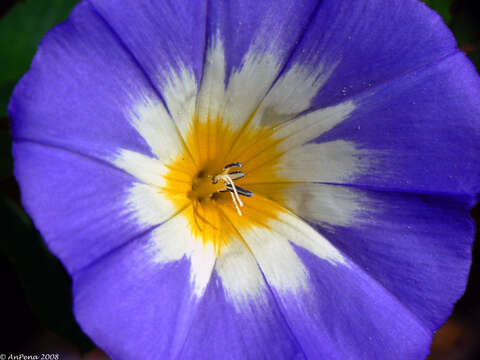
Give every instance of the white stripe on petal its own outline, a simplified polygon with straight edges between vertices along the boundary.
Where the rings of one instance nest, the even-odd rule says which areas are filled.
[[[182,215],[177,215],[167,221],[152,232],[150,250],[154,261],[158,263],[166,263],[179,260],[184,257],[189,258],[191,266],[190,278],[193,288],[194,293],[198,298],[202,295],[210,279],[215,262],[216,257],[215,252],[211,243],[203,244],[201,239],[195,239],[189,229],[189,225],[186,219]]]
[[[171,161],[179,154],[182,149],[182,143],[174,121],[167,112],[161,102],[157,101],[155,102],[149,99],[145,99],[137,104],[130,113],[132,124],[149,146],[153,154],[161,161],[165,163]]]
[[[186,256],[187,250],[189,248],[192,241],[192,236],[185,226],[188,226],[185,219],[181,216],[176,216],[171,219],[154,230],[151,237],[152,243],[150,247],[154,261],[160,263],[166,263],[179,260]]]
[[[174,207],[171,201],[165,198],[158,188],[153,186],[140,183],[134,183],[129,190],[127,201],[127,205],[130,210],[134,211],[139,225],[142,225],[146,227],[154,226],[162,223],[177,213],[178,209]]]
[[[360,195],[346,188],[340,186],[319,184],[304,183],[293,185],[284,190],[284,195],[286,199],[286,207],[292,211],[293,213],[306,220],[315,223],[319,223],[323,226],[333,225],[346,226],[350,225],[353,221],[357,212],[361,209],[360,200]]]
[[[230,243],[223,248],[215,266],[215,270],[220,278],[227,298],[231,301],[238,312],[242,312],[253,300],[256,304],[263,303],[267,304],[267,299],[264,293],[268,290],[260,270],[253,256],[239,239],[232,239]]]
[[[339,264],[347,264],[342,254],[325,238],[304,221],[291,213],[284,212],[279,214],[278,220],[271,220],[269,224],[275,232],[277,232],[293,243],[307,250],[318,257],[327,261],[334,265]]]
[[[293,149],[284,154],[278,167],[278,174],[292,181],[325,182],[332,182],[332,183],[349,180],[355,174],[368,169],[368,164],[366,156],[365,158],[366,151],[357,149],[352,142],[339,140],[316,144],[307,144]]]
[[[162,94],[169,110],[174,120],[181,135],[185,138],[192,120],[195,114],[196,99],[197,91],[197,85],[195,77],[192,71],[182,66],[179,73],[173,71],[166,76],[167,82],[162,84]]]
[[[350,116],[356,107],[352,100],[332,106],[313,111],[288,122],[284,123],[276,128],[275,138],[285,139],[279,144],[279,150],[286,151],[295,147],[303,144],[316,138],[334,127]]]
[[[278,80],[262,102],[252,122],[252,127],[265,126],[275,126],[292,119],[309,108],[312,100],[329,78],[337,66],[338,62],[328,67],[319,63],[314,71],[306,67],[298,65],[293,66],[285,73]]]
[[[294,214],[310,222],[320,224],[324,227],[337,225],[342,226],[350,225],[353,221],[358,220],[358,211],[364,210],[368,199],[360,193],[343,186],[310,183],[307,182],[303,183],[297,183],[289,184],[286,188],[284,183],[271,183],[255,184],[255,191],[265,197],[274,199],[281,193],[282,205]]]
[[[276,227],[273,231],[264,227],[253,226],[242,231],[242,236],[252,251],[255,257],[270,285],[275,287],[277,291],[297,293],[308,289],[308,273],[300,259],[288,241],[286,237],[277,232]]]
[[[198,297],[202,295],[211,277],[216,259],[216,254],[212,242],[202,243],[201,239],[193,239],[193,237],[187,248],[187,255],[190,259],[191,263],[191,279],[194,284],[194,292]]]
[[[113,161],[114,165],[122,169],[144,183],[154,185],[160,187],[165,185],[165,179],[163,176],[167,173],[168,169],[164,166],[162,162],[156,159],[137,152],[122,149]]]
[[[204,121],[210,116],[214,118],[220,114],[224,104],[225,90],[225,78],[226,68],[224,50],[220,37],[218,35],[211,38],[211,42],[208,48],[205,61],[202,81],[197,101],[197,114],[201,122]]]
[[[241,66],[232,73],[228,82],[225,98],[226,103],[222,117],[228,120],[233,129],[238,129],[248,120],[265,95],[275,79],[281,68],[281,64],[278,59],[272,53],[261,51],[252,46],[244,58]]]

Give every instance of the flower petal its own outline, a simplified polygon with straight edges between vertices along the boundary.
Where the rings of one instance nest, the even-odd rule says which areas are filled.
[[[182,215],[182,211],[151,232],[151,252],[156,262],[165,263],[178,260],[184,257],[189,258],[191,265],[190,276],[193,287],[194,296],[200,297],[203,293],[209,282],[212,270],[215,263],[216,257],[215,249],[211,243],[203,244],[201,240],[193,236],[188,222]]]
[[[13,119],[12,126],[12,136],[14,140],[22,139],[59,147],[98,158],[107,159],[113,156],[119,147],[151,155],[150,149],[132,125],[131,114],[133,104],[146,98],[160,101],[145,75],[119,41],[112,34],[105,22],[97,15],[88,2],[82,2],[74,10],[69,19],[49,32],[42,42],[29,70],[16,87],[9,106],[9,112]]]
[[[302,36],[318,6],[318,1],[304,0],[293,2],[286,0],[277,0],[259,1],[249,0],[240,2],[223,1],[209,2],[208,15],[208,43],[202,87],[199,96],[199,108],[200,118],[204,118],[208,113],[213,114],[218,113],[228,121],[233,128],[239,128],[247,121],[282,70],[297,42]]]
[[[315,108],[323,107],[338,103],[352,96],[426,64],[432,63],[456,51],[455,40],[440,16],[423,4],[413,0],[392,0],[386,6],[383,0],[375,0],[366,2],[358,1],[351,2],[347,1],[326,0],[321,2],[317,13],[304,37],[294,53],[286,70],[300,67],[311,70],[313,76],[318,74],[319,66],[325,69],[335,68],[312,101],[311,106]]]
[[[339,125],[315,140],[315,142],[326,142],[339,139],[353,143],[356,148],[363,150],[360,157],[368,166],[362,170],[339,182],[365,187],[396,191],[452,193],[466,194],[479,192],[480,171],[477,155],[480,151],[480,139],[478,114],[480,110],[480,81],[473,67],[460,52],[438,62],[401,76],[349,100],[357,105],[353,113]]]
[[[109,26],[111,36],[117,37],[124,45],[161,97],[181,134],[185,134],[188,129],[188,125],[194,114],[197,92],[203,69],[207,13],[207,1],[151,1],[123,0],[120,7],[117,1],[107,0],[92,0],[91,2],[97,13]]]
[[[344,121],[345,119],[349,118],[356,107],[354,103],[350,101],[345,102],[329,107],[317,110],[306,114],[287,122],[285,122],[276,127],[275,137],[283,140],[278,147],[284,151],[287,151],[314,139],[324,133],[328,131]]]
[[[458,196],[434,195],[421,195],[401,193],[393,193],[348,189],[357,194],[363,209],[356,213],[347,226],[340,225],[321,230],[334,246],[367,272],[400,301],[431,331],[437,330],[450,313],[454,303],[464,291],[471,260],[471,247],[474,229],[472,221],[468,214],[469,207],[476,201],[474,197],[467,197],[462,200]]]
[[[341,254],[323,237],[302,221],[289,213],[282,213],[278,220],[269,223],[270,229],[257,228],[239,229],[241,236],[252,252],[287,323],[290,330],[307,358],[318,357],[328,359],[363,358],[412,359],[426,355],[432,334],[425,324],[393,295],[380,285],[367,273]],[[252,293],[250,297],[258,301],[250,301],[251,306],[257,306],[261,298]]]
[[[177,261],[167,263],[154,260],[157,252],[152,250],[152,235],[139,238],[89,266],[74,275],[73,280],[74,308],[76,317],[88,335],[111,357],[117,359],[150,358],[176,358],[185,341],[200,299],[195,294],[194,285],[191,281],[191,266],[188,258],[182,258]]]
[[[357,213],[362,211],[363,207],[362,198],[361,194],[346,187],[331,185],[311,183],[292,183],[287,187],[282,183],[270,183],[258,184],[249,186],[257,193],[261,193],[264,196],[274,201],[282,202],[287,209],[301,218],[314,223],[322,225],[322,227],[329,227],[333,225],[347,226],[354,220]]]
[[[237,312],[248,311],[249,306],[252,301],[264,304],[268,303],[268,288],[266,283],[253,255],[240,238],[236,237],[231,239],[230,243],[225,246],[218,258],[215,266],[215,270],[224,290],[226,301],[234,305]]]
[[[180,355],[181,359],[197,359],[205,357],[216,359],[284,359],[305,359],[302,349],[291,332],[276,303],[276,299],[271,295],[260,274],[261,287],[265,290],[259,297],[243,298],[241,308],[229,298],[232,294],[225,290],[226,277],[220,278],[214,274],[199,307],[183,349]],[[232,264],[222,266],[242,266],[238,269],[230,268],[228,272],[246,273],[253,274],[259,272],[256,263],[250,261],[239,263],[236,259]]]
[[[13,120],[12,131],[17,179],[22,190],[23,203],[54,253],[61,258],[70,273],[74,272],[162,223],[177,212],[157,189],[164,184],[165,163],[183,147],[174,124],[148,77],[129,51],[89,2],[83,2],[77,6],[68,20],[51,31],[43,41],[29,71],[17,86],[9,107]],[[48,207],[46,203],[54,203],[55,207]]]
[[[112,166],[68,151],[18,140],[13,146],[13,153],[16,159],[22,159],[15,162],[15,174],[22,190],[22,202],[35,221],[35,225],[41,232],[49,247],[62,261],[70,273],[74,272],[137,237],[174,214],[175,210],[157,194],[152,195],[148,185],[137,183],[133,177]],[[142,202],[142,211],[138,212],[138,201]]]
[[[281,74],[265,97],[255,115],[254,124],[276,124],[292,119],[300,113],[312,108],[317,109],[334,105],[356,94],[418,67],[435,61],[455,51],[455,41],[439,16],[424,5],[412,0],[400,0],[390,1],[387,7],[383,0],[374,0],[367,3],[359,1],[351,2],[345,1],[327,0],[321,1],[309,24]]]
[[[308,271],[308,291],[293,293],[283,291],[272,286],[280,306],[289,325],[308,358],[337,359],[395,359],[402,360],[423,358],[428,354],[431,337],[431,331],[399,301],[361,269],[347,260],[347,266],[341,264],[333,265],[298,247],[297,252]],[[268,282],[270,274],[265,271],[265,276]]]
[[[354,143],[340,140],[328,142],[317,144],[308,144],[294,149],[283,155],[278,166],[278,174],[292,182],[322,182],[333,183],[348,180],[361,171],[368,171],[368,164],[366,160],[360,161],[364,155],[364,151],[357,149]]]
[[[238,251],[242,252],[237,245],[228,246],[216,265],[221,277],[214,275],[204,293],[199,295],[195,290],[195,279],[190,274],[194,267],[192,260],[189,265],[187,258],[195,255],[196,249],[192,254],[182,257],[185,248],[189,248],[188,232],[182,221],[182,216],[177,216],[151,233],[130,243],[89,266],[74,275],[74,289],[75,313],[87,333],[113,358],[146,358],[151,357],[192,359],[206,355],[213,358],[227,357],[234,359],[242,359],[246,356],[259,357],[273,356],[279,359],[303,358],[301,349],[293,338],[266,285],[256,263],[246,254],[242,257],[237,257]],[[232,293],[233,273],[249,274],[262,291],[258,296],[238,297],[239,293]],[[197,269],[208,268],[204,260]],[[133,337],[136,341],[124,341]],[[245,283],[245,278],[239,281]]]

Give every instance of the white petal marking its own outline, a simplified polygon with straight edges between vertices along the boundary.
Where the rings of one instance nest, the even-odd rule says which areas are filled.
[[[316,138],[334,127],[350,116],[356,107],[352,101],[348,101],[333,106],[313,111],[293,120],[284,123],[278,126],[274,136],[277,138],[285,139],[280,143],[280,150],[286,151]]]
[[[253,301],[257,304],[262,303],[267,304],[267,300],[265,294],[267,290],[263,277],[253,256],[239,239],[233,239],[230,243],[224,247],[215,265],[215,270],[220,278],[227,298],[231,301],[238,312],[242,312]]]
[[[298,246],[302,247],[318,257],[327,261],[334,265],[340,264],[347,265],[344,257],[328,240],[316,231],[304,221],[296,216],[290,213],[283,212],[278,215],[278,220],[272,220],[268,223],[274,231]]]
[[[292,119],[309,108],[312,100],[327,81],[335,69],[339,62],[327,67],[319,62],[314,71],[304,66],[298,65],[292,66],[289,70],[278,79],[263,101],[254,118],[251,126],[275,126]]]
[[[137,104],[130,113],[132,124],[149,146],[153,154],[161,161],[165,163],[171,161],[182,149],[182,144],[173,119],[169,115],[161,102],[149,99],[145,99]]]
[[[292,149],[284,154],[278,167],[278,173],[282,176],[292,181],[319,182],[329,182],[333,183],[348,180],[354,175],[368,170],[369,164],[366,156],[367,152],[356,148],[352,142],[338,140],[316,144],[308,144]]]
[[[260,51],[253,45],[246,54],[240,67],[236,69],[231,75],[228,84],[225,97],[226,104],[222,116],[228,120],[233,129],[238,129],[244,124],[255,110],[267,92],[281,68],[281,64],[275,56],[268,52]]]
[[[162,162],[154,158],[129,150],[121,149],[116,157],[113,161],[114,165],[122,169],[146,184],[149,184],[161,187],[165,185],[165,180],[164,176],[168,170],[163,164]]]
[[[307,183],[295,184],[284,190],[284,194],[286,198],[286,207],[292,211],[293,213],[306,220],[314,223],[318,223],[325,227],[330,225],[345,226],[352,224],[358,211],[362,209],[360,195],[346,188],[339,186]]]
[[[160,224],[175,214],[178,210],[173,206],[172,202],[166,199],[159,189],[153,186],[140,183],[134,183],[129,190],[129,193],[127,199],[127,207],[135,212],[138,224],[142,226],[149,227]]]
[[[190,278],[193,288],[194,293],[198,298],[202,295],[210,279],[216,259],[215,252],[211,243],[203,244],[201,239],[195,239],[190,232],[188,222],[183,216],[179,215],[172,218],[152,232],[150,250],[154,261],[158,263],[166,263],[179,260],[184,257],[189,258],[191,266]]]
[[[192,239],[189,245],[187,255],[190,259],[191,263],[191,280],[194,284],[194,292],[199,297],[202,295],[210,279],[216,259],[216,254],[212,243],[203,244],[201,239]]]
[[[223,46],[219,35],[211,37],[211,42],[208,48],[203,72],[203,76],[199,94],[197,101],[197,114],[201,122],[206,120],[208,116],[215,117],[221,113],[221,110],[224,104],[225,88],[225,78],[226,66]]]
[[[189,231],[186,231],[188,225],[183,217],[179,216],[176,216],[154,230],[151,237],[152,241],[150,248],[155,262],[160,263],[166,263],[180,260],[185,256],[190,243],[192,241],[192,237]]]
[[[167,82],[159,83],[166,105],[175,121],[177,127],[181,135],[185,137],[189,129],[190,124],[195,114],[196,99],[197,91],[197,85],[195,77],[192,71],[181,65],[179,73],[173,71],[166,76],[162,76],[162,80],[166,78]]]
[[[280,234],[264,227],[253,226],[242,231],[242,236],[252,251],[269,284],[274,287],[277,291],[284,292],[290,292],[294,294],[308,290],[308,273],[300,259],[286,238]]]

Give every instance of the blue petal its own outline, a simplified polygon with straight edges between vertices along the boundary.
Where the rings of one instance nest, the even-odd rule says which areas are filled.
[[[353,101],[358,106],[351,116],[336,127],[316,140],[320,142],[339,139],[352,141],[356,147],[364,150],[364,158],[357,161],[368,163],[368,168],[347,181],[353,186],[396,191],[456,194],[474,194],[480,190],[480,167],[478,161],[480,150],[479,116],[480,110],[480,81],[473,67],[462,53],[456,53],[437,62],[403,75],[354,97]]]
[[[33,218],[36,227],[40,230],[50,249],[59,257],[70,273],[74,272],[141,234],[147,229],[136,222],[136,215],[127,205],[128,191],[135,181],[133,177],[111,166],[71,152],[48,146],[24,141],[16,141],[13,147],[13,156],[22,161],[15,161],[15,175],[22,190],[22,202],[28,212]]]
[[[156,95],[148,80],[105,23],[92,9],[88,2],[83,2],[74,9],[69,19],[49,32],[43,40],[29,70],[16,87],[9,105],[9,112],[12,118],[12,140],[24,139],[59,147],[98,158],[110,157],[120,147],[150,154],[148,146],[131,125],[127,113],[133,99],[148,97],[155,99]]]
[[[473,223],[468,213],[469,206],[475,199],[471,197],[459,200],[457,196],[435,195],[422,195],[356,190],[359,197],[363,199],[357,218],[348,226],[335,226],[330,230],[320,229],[333,244],[399,300],[423,325],[431,331],[437,330],[450,314],[454,304],[464,291],[471,262],[471,248],[474,230]]]
[[[331,359],[386,359],[411,360],[424,358],[427,354],[432,335],[431,331],[396,298],[378,283],[371,279],[367,273],[352,263],[335,266],[298,247],[297,252],[309,270],[310,284],[309,293],[297,294],[276,293],[288,323],[308,358]]]
[[[189,282],[190,274],[189,262],[185,259],[167,264],[154,263],[147,252],[149,235],[139,238],[73,275],[74,312],[82,327],[112,359],[146,359],[150,358],[163,359],[177,358],[187,335],[199,301],[193,294],[193,290]]]
[[[255,49],[260,58],[264,52],[273,51],[280,63],[285,63],[310,25],[311,19],[318,9],[320,2],[316,0],[303,0],[294,2],[287,0],[277,0],[257,1],[250,0],[246,1],[209,1],[208,33],[211,40],[218,34],[225,47],[227,78],[230,73],[241,68],[245,57],[250,50]],[[274,78],[269,79],[272,83]]]
[[[184,70],[191,71],[197,84],[200,82],[203,68],[207,15],[207,1],[176,1],[172,0],[160,1],[149,1],[127,0],[122,1],[120,6],[118,1],[110,0],[106,1],[92,0],[91,3],[97,15],[103,19],[109,30],[108,36],[116,38],[121,42],[128,53],[147,76],[156,89],[161,92],[167,83],[171,80],[172,74],[180,73]]]
[[[386,4],[384,0],[361,1],[347,1],[325,0],[320,2],[320,6],[310,26],[289,62],[289,66],[301,65],[311,69],[313,74],[320,65],[337,64],[335,70],[313,100],[312,105],[315,108],[328,106],[344,100],[349,97],[424,65],[435,61],[454,52],[456,47],[455,39],[443,22],[440,16],[418,1],[412,0],[392,0]]]
[[[231,359],[305,359],[305,355],[279,309],[272,294],[265,294],[266,299],[259,303],[248,304],[239,312],[226,297],[219,278],[214,275],[202,300],[180,357],[184,359],[197,359],[201,358],[218,359],[226,358]]]

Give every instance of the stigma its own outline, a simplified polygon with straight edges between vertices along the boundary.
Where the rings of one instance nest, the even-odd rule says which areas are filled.
[[[241,167],[243,163],[238,162],[232,163],[225,166],[224,167],[222,172],[212,177],[212,183],[215,184],[222,182],[224,186],[223,188],[218,190],[220,192],[230,192],[231,197],[237,212],[241,217],[242,213],[240,207],[243,207],[244,205],[239,195],[249,197],[253,196],[253,193],[236,185],[234,181],[242,178],[246,175],[242,171],[238,170],[231,171],[232,169]]]

